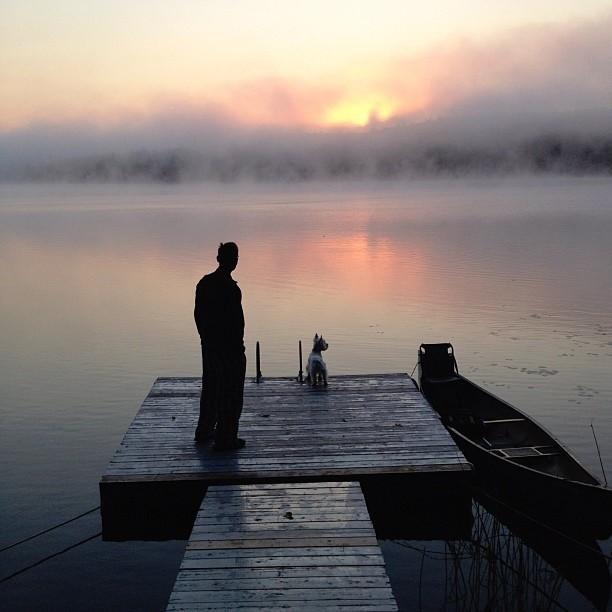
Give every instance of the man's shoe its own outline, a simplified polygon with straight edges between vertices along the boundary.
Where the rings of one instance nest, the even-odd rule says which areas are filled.
[[[196,428],[194,439],[196,443],[205,443],[210,441],[214,439],[215,432],[213,430],[209,432],[203,433],[199,431]]]
[[[221,445],[216,443],[213,447],[213,450],[219,452],[235,450],[238,450],[242,448],[246,445],[246,441],[240,438],[236,438],[233,442],[225,445]]]

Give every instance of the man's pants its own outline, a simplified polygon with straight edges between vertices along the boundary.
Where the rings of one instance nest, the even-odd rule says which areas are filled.
[[[243,406],[243,396],[246,365],[246,357],[244,351],[221,352],[206,348],[202,345],[202,361],[203,365],[202,388],[200,403],[200,414],[197,431],[200,436],[211,434],[216,426],[215,443],[220,446],[229,445],[237,439],[239,421]]]

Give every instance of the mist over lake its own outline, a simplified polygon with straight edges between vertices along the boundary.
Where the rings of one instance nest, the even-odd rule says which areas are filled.
[[[240,183],[132,184],[0,184],[0,269],[5,286],[0,302],[3,349],[0,353],[3,482],[0,507],[4,542],[11,542],[98,504],[97,480],[156,376],[199,376],[201,351],[193,320],[194,286],[202,275],[214,269],[217,243],[234,239],[240,246],[240,263],[234,274],[242,288],[246,321],[247,375],[254,376],[254,343],[261,340],[263,376],[298,374],[297,342],[300,338],[308,349],[315,332],[324,333],[330,347],[326,355],[332,386],[335,373],[412,372],[420,342],[452,341],[462,373],[535,417],[567,444],[593,473],[602,474],[589,424],[594,423],[607,473],[612,475],[612,284],[612,179],[605,177],[549,177],[376,182]],[[50,609],[112,609],[119,601],[133,609],[160,609],[166,603],[185,543],[107,543],[91,542],[3,586],[8,600],[32,608],[44,598]],[[67,533],[59,534],[5,557],[5,573],[31,562],[37,551],[52,552],[96,531],[95,514]],[[591,609],[587,601],[567,584],[559,597],[571,610]],[[428,604],[433,610],[440,603],[433,583]],[[417,599],[409,584],[401,593],[407,603]],[[87,591],[76,595],[74,584],[87,580]],[[403,563],[394,551],[395,569]]]

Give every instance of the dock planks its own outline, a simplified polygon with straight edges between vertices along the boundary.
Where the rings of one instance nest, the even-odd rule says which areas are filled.
[[[157,379],[104,474],[102,482],[188,479],[201,481],[206,484],[279,480],[298,477],[339,476],[357,477],[362,474],[469,469],[467,463],[436,415],[406,375],[335,377],[327,389],[313,389],[286,379],[268,379],[258,385],[250,380],[245,385],[245,403],[239,434],[247,440],[247,446],[238,452],[214,453],[211,444],[196,445],[193,438],[198,411],[199,379]]]
[[[380,551],[359,484],[354,482],[214,486],[209,488],[197,516],[167,608],[168,612],[230,609],[267,610],[353,610],[380,612],[397,610]]]
[[[247,440],[247,446],[239,451],[215,454],[211,444],[196,444],[193,438],[199,410],[200,378],[157,378],[100,481],[104,538],[111,539],[150,538],[144,532],[146,523],[168,525],[168,517],[183,530],[153,537],[187,537],[192,522],[207,487],[211,485],[337,480],[373,481],[398,476],[433,481],[437,489],[465,481],[470,466],[430,406],[406,374],[335,376],[327,388],[312,388],[288,378],[265,378],[260,384],[246,380],[244,408],[240,424],[240,436]]]

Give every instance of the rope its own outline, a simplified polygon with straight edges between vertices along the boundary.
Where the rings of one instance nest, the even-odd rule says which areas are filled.
[[[0,552],[3,552],[47,533],[72,522],[76,520],[94,512],[100,509],[100,505],[96,507],[91,509],[63,522],[43,530],[14,543],[4,547],[0,549]]]
[[[97,538],[102,535],[102,531],[97,533],[74,544],[67,547],[60,551],[47,556],[30,565],[23,568],[1,579],[0,580],[0,584],[5,582],[47,561],[73,549],[92,540]]]
[[[419,361],[418,363],[418,359],[417,362],[416,362],[414,367],[410,375],[410,376],[412,379],[413,375],[417,368]]]

